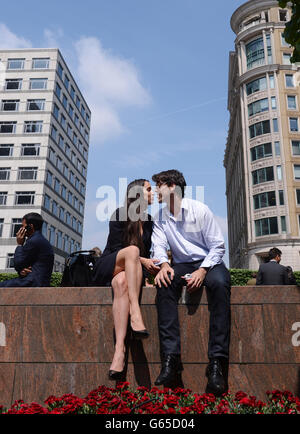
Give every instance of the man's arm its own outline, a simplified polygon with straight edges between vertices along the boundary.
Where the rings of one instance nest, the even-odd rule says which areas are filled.
[[[256,278],[256,285],[263,285],[263,276],[261,268],[261,267],[260,265]]]
[[[152,245],[151,249],[152,251],[152,257],[159,259],[156,265],[160,265],[167,262],[168,264],[168,254],[167,256],[168,243],[167,239],[161,224],[159,221],[154,221],[153,228],[153,230],[151,240]]]
[[[19,273],[24,269],[30,267],[35,262],[38,252],[38,250],[35,244],[32,240],[28,239],[24,246],[18,245],[15,251],[14,258],[14,266],[17,272]]]
[[[207,255],[202,263],[200,268],[209,268],[217,264],[221,263],[223,257],[225,253],[225,247],[224,238],[222,234],[221,230],[215,219],[214,215],[207,207],[204,213],[204,216],[199,218],[203,219],[202,224],[202,233],[204,237],[204,240],[209,250]]]

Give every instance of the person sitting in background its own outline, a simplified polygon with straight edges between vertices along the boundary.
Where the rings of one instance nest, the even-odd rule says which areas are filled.
[[[269,262],[260,265],[256,280],[256,285],[290,285],[287,268],[280,264],[282,252],[277,248],[272,248],[269,252]]]
[[[288,272],[289,284],[292,285],[297,285],[297,282],[295,276],[293,272],[292,267],[288,266],[286,266],[287,272]]]
[[[258,273],[254,272],[253,271],[252,276],[247,282],[247,286],[252,286],[256,285],[256,280],[257,274]]]
[[[94,253],[92,254],[96,257],[100,257],[102,254],[102,252],[100,248],[99,247],[95,247],[91,249],[91,253],[93,251]]]
[[[36,213],[29,213],[24,216],[22,220],[22,226],[16,234],[17,245],[14,256],[14,266],[19,275],[19,277],[0,282],[0,287],[45,287],[50,286],[50,282],[54,261],[54,256],[53,249],[49,242],[42,234],[43,219],[41,215]]]

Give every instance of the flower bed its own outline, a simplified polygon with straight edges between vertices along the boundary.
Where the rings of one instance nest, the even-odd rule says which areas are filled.
[[[288,391],[277,391],[267,392],[267,401],[263,402],[242,392],[237,392],[234,396],[230,393],[217,398],[210,394],[199,395],[187,389],[178,388],[174,390],[153,388],[149,390],[143,387],[132,390],[128,382],[118,384],[115,389],[102,386],[90,392],[86,398],[79,398],[72,394],[66,394],[60,397],[50,396],[45,402],[45,407],[35,403],[27,404],[22,401],[16,401],[9,410],[0,406],[0,413],[5,414],[131,414],[222,414],[226,413],[231,414],[300,414],[300,399],[294,396]]]

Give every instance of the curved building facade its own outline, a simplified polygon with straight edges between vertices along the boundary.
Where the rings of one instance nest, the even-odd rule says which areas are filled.
[[[231,21],[231,26],[236,35],[235,51],[230,52],[229,73],[228,108],[230,115],[229,131],[225,154],[224,165],[226,169],[226,188],[228,215],[228,228],[230,267],[256,269],[265,258],[270,248],[277,246],[283,252],[282,264],[292,266],[295,271],[300,269],[300,66],[291,64],[290,60],[293,50],[286,42],[283,37],[286,22],[290,20],[291,9],[279,9],[277,0],[252,0],[245,3],[234,12]]]

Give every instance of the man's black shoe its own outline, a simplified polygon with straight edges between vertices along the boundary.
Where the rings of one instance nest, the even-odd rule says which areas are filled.
[[[228,388],[226,374],[226,365],[229,362],[225,358],[219,359],[221,358],[212,358],[209,363],[206,370],[206,374],[208,381],[206,389],[206,393],[211,393],[216,396],[220,396],[228,391]]]
[[[167,354],[166,356],[165,354],[162,364],[162,368],[160,373],[154,384],[157,386],[161,385],[165,385],[166,386],[172,382],[175,378],[183,369],[180,356],[179,354]]]

